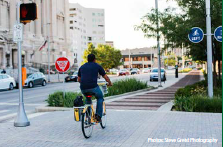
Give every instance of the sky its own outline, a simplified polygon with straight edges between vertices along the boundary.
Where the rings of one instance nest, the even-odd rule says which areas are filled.
[[[135,25],[140,25],[141,19],[145,14],[149,12],[150,9],[155,7],[155,0],[69,0],[70,3],[78,3],[84,7],[87,8],[100,8],[105,10],[105,40],[108,41],[114,41],[114,46],[118,49],[123,50],[128,48],[129,49],[145,47],[151,47],[156,46],[156,38],[152,39],[144,38],[143,32],[139,31],[135,31],[134,28]],[[162,10],[168,7],[168,6],[172,6],[176,7],[176,3],[172,1],[168,2],[165,1],[167,0],[158,0],[159,5],[159,9]]]

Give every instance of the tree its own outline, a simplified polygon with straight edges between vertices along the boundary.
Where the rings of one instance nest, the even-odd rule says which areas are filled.
[[[176,12],[176,9],[172,8],[168,8],[163,12],[158,12],[158,17],[161,25],[159,30],[161,33],[161,37],[167,40],[163,48],[166,49],[169,47],[176,48],[182,48],[182,46],[189,49],[188,56],[190,55],[194,61],[207,61],[207,55],[206,36],[203,41],[197,44],[189,42],[188,37],[189,32],[192,27],[199,27],[206,32],[206,17],[205,0],[175,0],[178,4],[182,13],[180,14]],[[142,19],[142,23],[138,26],[134,27],[138,30],[140,30],[145,33],[145,37],[156,37],[156,31],[157,33],[156,24],[157,20],[156,19],[157,15],[155,9],[152,9],[150,13],[146,14]],[[222,25],[222,0],[212,0],[211,3],[212,30],[212,33],[218,26]],[[216,41],[217,40],[213,39],[213,54],[214,76],[214,82],[215,84],[217,79],[216,76],[216,61],[221,62],[222,60],[222,50],[221,43]],[[221,79],[221,75],[219,71],[219,80]]]
[[[85,50],[83,58],[84,59],[83,63],[85,63],[87,62],[87,58],[88,54],[92,54],[91,53],[95,54],[96,58],[96,62],[99,64],[106,70],[113,68],[116,68],[123,63],[121,63],[122,54],[121,56],[121,51],[110,46],[106,45],[98,45],[98,47],[96,48],[90,43],[87,50]]]

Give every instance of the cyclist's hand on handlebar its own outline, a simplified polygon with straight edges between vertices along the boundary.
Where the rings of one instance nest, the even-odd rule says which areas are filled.
[[[112,83],[108,83],[107,86],[112,86],[113,84]]]

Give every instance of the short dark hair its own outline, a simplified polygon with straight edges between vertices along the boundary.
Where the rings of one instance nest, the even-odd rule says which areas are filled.
[[[93,62],[95,59],[95,55],[93,54],[89,54],[87,58],[88,58],[88,62]]]

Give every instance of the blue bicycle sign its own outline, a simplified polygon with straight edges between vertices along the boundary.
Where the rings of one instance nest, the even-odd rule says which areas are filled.
[[[215,29],[214,36],[217,41],[222,42],[222,26],[219,26],[219,27]]]
[[[194,27],[194,29],[193,27],[188,35],[189,40],[194,43],[198,43],[202,41],[204,37],[204,34],[202,29],[198,27]]]

